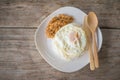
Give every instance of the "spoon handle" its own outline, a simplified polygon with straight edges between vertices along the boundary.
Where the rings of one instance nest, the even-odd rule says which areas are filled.
[[[93,44],[94,48],[94,52],[93,56],[94,54],[94,59],[95,67],[98,68],[99,66],[98,53],[96,42],[96,37],[94,32],[93,37]]]
[[[89,50],[90,62],[90,68],[91,70],[95,70],[94,59],[93,60],[92,48],[89,42]]]

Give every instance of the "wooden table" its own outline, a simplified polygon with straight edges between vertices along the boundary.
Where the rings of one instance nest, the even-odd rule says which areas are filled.
[[[0,0],[0,80],[120,80],[120,15],[120,0],[55,0],[25,0]],[[49,65],[41,56],[36,49],[34,41],[34,35],[38,25],[40,24],[43,19],[44,19],[51,13],[57,9],[64,6],[73,6],[79,8],[85,12],[88,13],[89,11],[93,11],[97,14],[99,21],[99,25],[102,31],[103,35],[103,43],[101,51],[99,53],[100,64],[100,68],[95,70],[96,71],[90,71],[89,66],[89,65],[85,66],[84,68],[79,71],[72,73],[64,73],[56,70]]]

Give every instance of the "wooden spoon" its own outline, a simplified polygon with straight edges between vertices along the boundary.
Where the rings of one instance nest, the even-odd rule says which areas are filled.
[[[90,60],[90,68],[91,70],[95,70],[94,60],[93,57],[92,46],[91,42],[92,44],[92,40],[90,39],[92,39],[92,35],[91,32],[88,27],[87,16],[85,16],[84,19],[84,23],[83,28],[86,33],[87,37],[88,47],[89,56]]]
[[[96,36],[95,35],[96,29],[98,25],[98,20],[96,14],[93,12],[89,12],[87,21],[88,21],[89,28],[92,33],[93,40],[93,44],[94,48],[93,46],[94,50],[94,54],[92,55],[94,55],[95,67],[98,68],[99,66],[98,54],[97,51],[98,53],[96,42]]]

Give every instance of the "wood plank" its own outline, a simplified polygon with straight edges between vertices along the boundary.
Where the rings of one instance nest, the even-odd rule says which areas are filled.
[[[35,29],[0,29],[0,79],[3,80],[49,80],[89,80],[87,79],[94,80],[119,80],[120,78],[120,64],[119,66],[120,60],[120,30],[114,30],[102,29],[103,35],[103,45],[101,51],[99,52],[100,64],[100,68],[95,70],[96,71],[90,71],[89,66],[90,65],[88,65],[79,71],[73,73],[69,73],[69,74],[58,71],[53,68],[42,58],[38,52],[35,47],[34,40],[34,35]]]
[[[76,0],[78,1],[70,0],[59,0],[55,1],[51,0],[50,2],[47,0],[26,0],[28,1],[20,0],[0,0],[0,27],[37,27],[44,18],[57,9],[64,6],[73,6],[79,8],[85,12],[88,13],[90,11],[95,11],[98,17],[99,21],[99,25],[100,27],[111,28],[120,28],[120,15],[119,17],[120,11],[120,0],[86,0]]]

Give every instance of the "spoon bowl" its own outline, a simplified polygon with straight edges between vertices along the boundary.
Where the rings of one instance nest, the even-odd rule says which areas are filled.
[[[96,29],[98,25],[98,20],[96,14],[93,12],[89,12],[88,17],[87,21],[88,19],[88,25],[89,25],[91,30],[94,31],[96,31]]]

